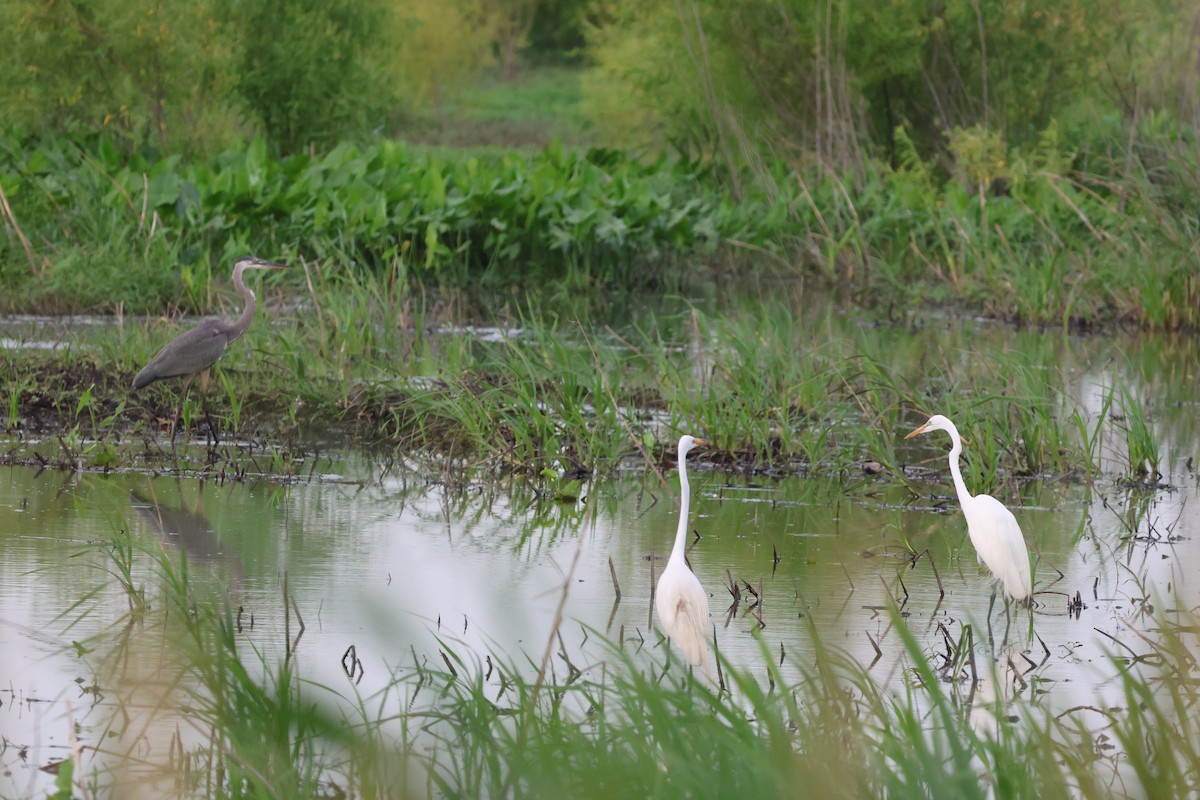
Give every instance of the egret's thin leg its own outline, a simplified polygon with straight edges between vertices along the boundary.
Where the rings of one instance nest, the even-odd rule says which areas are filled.
[[[994,647],[994,637],[991,623],[991,619],[996,598],[996,588],[993,586],[989,604],[989,608],[987,617],[988,639],[990,647]]]
[[[1003,637],[1002,647],[1008,644],[1007,643],[1011,623],[1010,608],[1010,600],[1006,594],[1005,599],[1005,610],[1006,624],[1004,638]]]

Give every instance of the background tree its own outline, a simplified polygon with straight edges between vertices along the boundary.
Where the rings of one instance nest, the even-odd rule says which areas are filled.
[[[1112,0],[1065,0],[1051,5],[984,0],[959,3],[907,0],[865,2],[801,0],[678,0],[656,4],[609,0],[599,6],[603,22],[589,33],[590,52],[597,67],[589,83],[593,110],[618,125],[629,140],[664,139],[686,153],[710,155],[733,165],[781,156],[792,162],[814,161],[840,169],[853,168],[867,155],[897,159],[894,131],[903,126],[920,154],[950,160],[948,138],[953,131],[981,125],[1012,145],[1033,141],[1054,121],[1096,120],[1098,108],[1113,109],[1115,97],[1127,119],[1149,98],[1139,89],[1153,72],[1165,75],[1192,49],[1179,31],[1193,30],[1194,9],[1177,0],[1131,5]],[[1196,75],[1194,62],[1184,72]]]
[[[389,61],[400,45],[389,6],[384,0],[357,0],[345,3],[313,0],[236,0],[229,5],[229,17],[238,19],[242,45],[241,76],[238,91],[263,126],[269,140],[284,152],[296,151],[311,143],[326,144],[381,124],[396,102],[398,81],[390,74]]]
[[[215,152],[240,137],[262,132],[279,153],[385,131],[398,109],[436,100],[439,91],[491,64],[495,30],[482,0],[346,0],[12,0],[0,4],[0,120],[29,134],[106,135],[129,153],[148,144],[167,152]]]
[[[131,149],[148,143],[166,149],[223,145],[236,133],[241,99],[236,95],[238,46],[227,26],[228,20],[217,0],[131,0],[97,3],[74,0],[11,0],[0,5],[0,115],[7,123],[35,133],[105,133]]]

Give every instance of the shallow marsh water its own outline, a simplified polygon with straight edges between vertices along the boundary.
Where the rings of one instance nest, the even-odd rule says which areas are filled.
[[[195,481],[130,472],[106,475],[9,468],[0,482],[0,702],[0,797],[43,794],[54,778],[38,769],[69,754],[72,719],[81,742],[102,752],[93,764],[125,754],[150,763],[164,761],[175,737],[198,742],[167,687],[155,686],[155,666],[171,658],[151,626],[113,627],[129,607],[106,556],[109,541],[125,530],[136,544],[134,574],[152,598],[157,577],[145,552],[161,544],[174,557],[186,552],[194,584],[230,592],[248,662],[257,663],[251,647],[275,664],[292,645],[302,677],[349,694],[379,692],[415,658],[436,665],[448,645],[463,653],[540,661],[567,574],[571,571],[561,644],[571,662],[598,680],[606,636],[661,670],[668,648],[654,631],[650,598],[652,571],[660,571],[675,529],[677,477],[667,472],[668,491],[649,470],[626,469],[612,479],[587,484],[575,503],[558,503],[529,485],[443,475],[417,464],[340,451],[305,467],[302,480]],[[1106,467],[1093,483],[1061,479],[1006,481],[997,493],[1018,515],[1036,562],[1034,615],[1018,610],[1005,648],[1002,612],[992,618],[997,643],[985,641],[990,582],[978,570],[945,468],[946,442],[938,438],[902,446],[907,476],[854,474],[783,477],[731,475],[706,468],[702,452],[692,466],[692,565],[710,595],[717,644],[730,663],[762,671],[763,647],[792,676],[811,659],[813,626],[824,644],[843,649],[882,683],[900,688],[907,679],[905,657],[885,608],[900,603],[904,622],[935,657],[972,622],[986,691],[1060,710],[1122,701],[1108,653],[1145,652],[1150,606],[1186,613],[1200,605],[1200,486],[1193,465],[1200,452],[1200,407],[1195,398],[1200,351],[1195,340],[1158,337],[1078,337],[943,320],[920,329],[870,327],[867,341],[903,369],[932,351],[968,361],[1013,353],[1061,385],[1063,405],[1098,415],[1108,387],[1118,384],[1151,401],[1151,421],[1162,455],[1160,485],[1129,489],[1113,479],[1128,461],[1119,435],[1105,435],[1100,454]],[[817,347],[852,339],[861,322],[831,312],[813,323]],[[686,354],[699,371],[724,356],[715,344]],[[742,600],[730,614],[729,576],[737,582]],[[343,671],[351,646],[359,664],[352,679]],[[1068,615],[1067,600],[1078,594],[1085,607]],[[285,612],[284,580],[296,606]],[[1001,686],[985,679],[994,661]],[[622,592],[617,602],[609,558]]]

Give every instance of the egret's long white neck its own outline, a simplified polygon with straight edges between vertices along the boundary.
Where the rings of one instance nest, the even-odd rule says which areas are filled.
[[[955,427],[951,424],[947,431],[952,439],[952,447],[949,453],[949,463],[953,481],[961,505],[966,505],[972,496],[967,489],[960,470],[959,459],[962,449],[962,444],[960,436]]]
[[[682,560],[684,557],[690,501],[690,487],[686,467],[686,451],[681,447],[678,453],[678,468],[680,480],[681,501],[680,508],[680,514],[677,532],[670,559],[670,561]]]

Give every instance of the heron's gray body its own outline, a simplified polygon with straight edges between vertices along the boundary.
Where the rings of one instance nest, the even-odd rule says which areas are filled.
[[[213,366],[230,344],[240,338],[251,324],[256,307],[256,295],[243,283],[242,276],[245,269],[284,269],[286,265],[246,256],[237,262],[233,271],[233,283],[247,302],[242,313],[236,321],[209,320],[182,334],[163,347],[135,377],[132,384],[133,389],[140,389],[158,380],[201,373]]]
[[[220,320],[208,320],[181,335],[166,345],[135,377],[132,385],[134,389],[139,389],[162,379],[195,374],[211,367],[227,349],[228,345],[240,337],[242,332],[233,330],[230,324]]]

